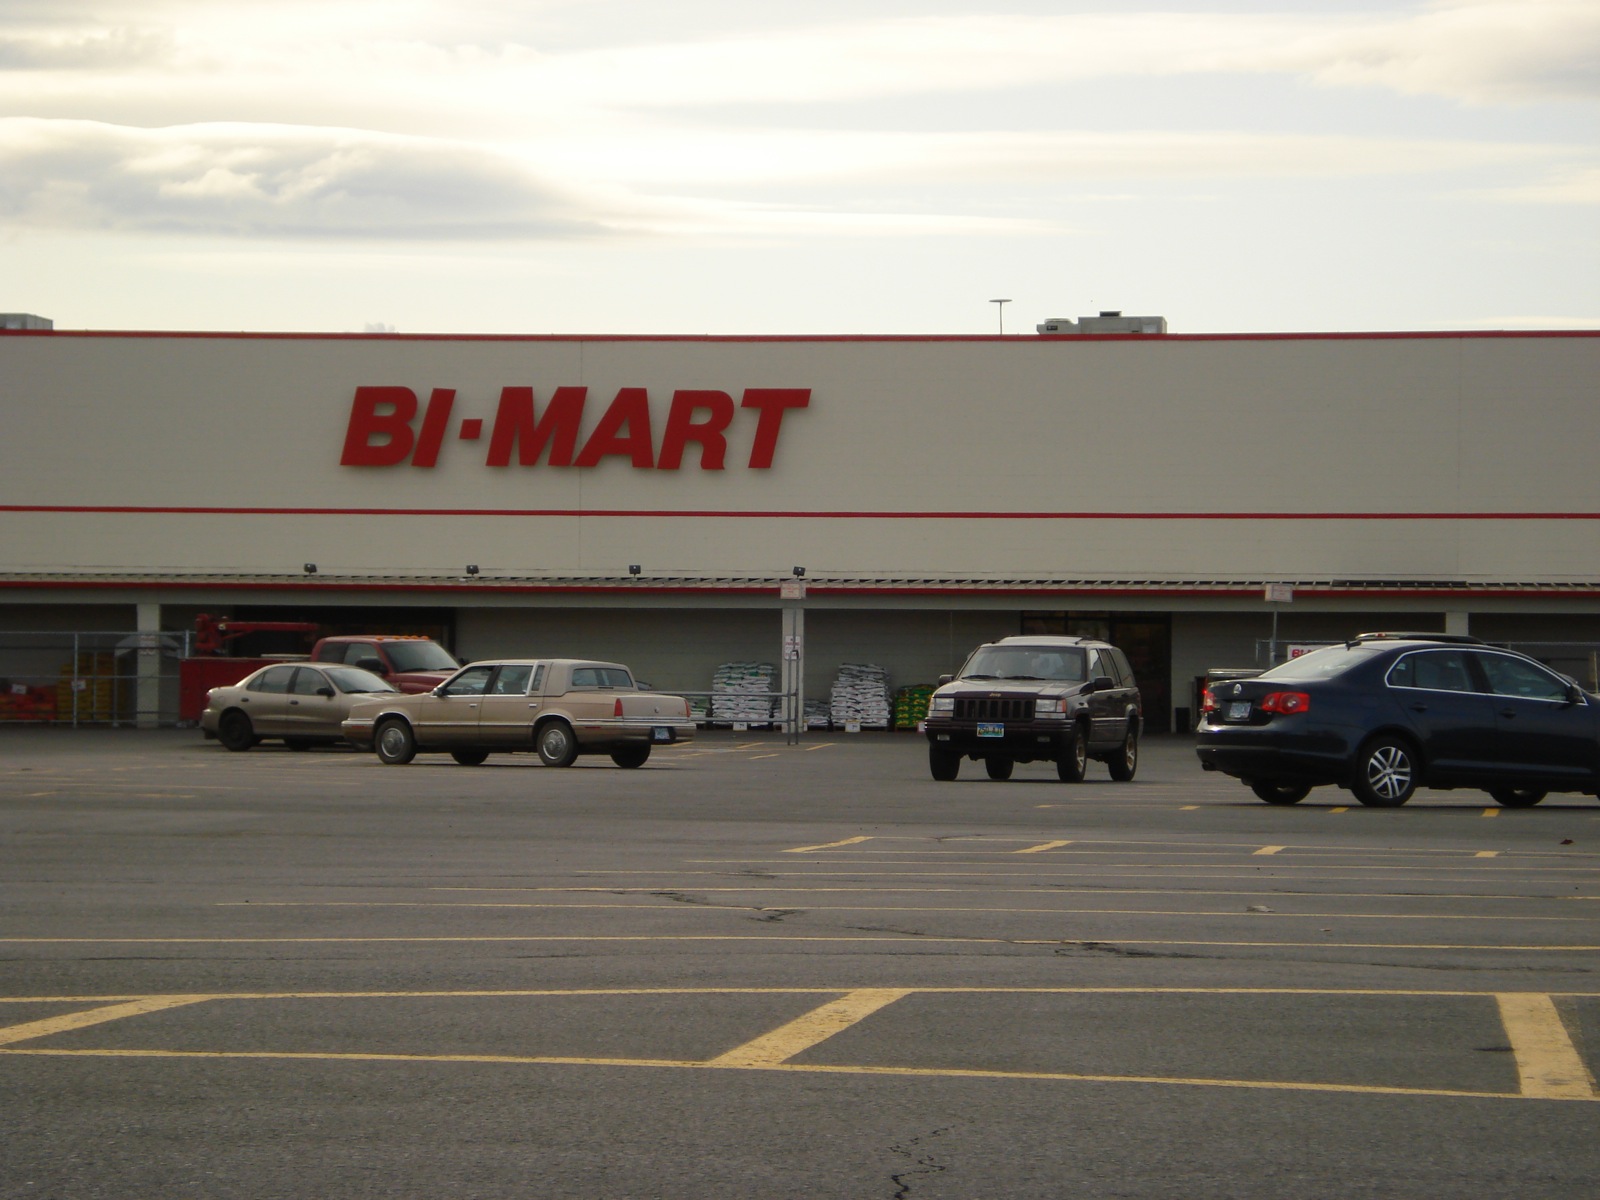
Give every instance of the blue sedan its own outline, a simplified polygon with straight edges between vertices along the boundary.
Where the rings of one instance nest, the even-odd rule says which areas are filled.
[[[1418,788],[1483,788],[1501,805],[1526,808],[1553,792],[1600,794],[1600,698],[1530,657],[1459,634],[1368,634],[1314,651],[1251,678],[1218,683],[1206,690],[1195,747],[1202,766],[1240,779],[1268,804],[1295,804],[1320,784],[1348,788],[1362,804],[1387,808],[1405,804]]]

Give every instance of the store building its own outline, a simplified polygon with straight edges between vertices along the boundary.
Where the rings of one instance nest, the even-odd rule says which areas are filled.
[[[661,690],[705,691],[719,663],[783,659],[810,697],[825,697],[841,663],[881,664],[894,686],[934,681],[982,640],[1030,630],[1108,635],[1136,661],[1153,731],[1180,726],[1192,715],[1195,679],[1211,667],[1258,665],[1264,651],[1381,628],[1448,629],[1533,646],[1593,687],[1584,645],[1600,645],[1600,484],[1590,423],[1600,395],[1600,332],[1185,336],[1136,317],[1151,332],[1101,333],[1089,322],[1037,335],[964,337],[519,337],[116,333],[0,328],[0,512],[0,678],[33,682],[65,671],[52,631],[113,631],[147,661],[135,705],[141,722],[176,719],[170,695],[150,681],[201,614],[318,622],[330,632],[434,632],[462,657],[574,653],[622,660]]]

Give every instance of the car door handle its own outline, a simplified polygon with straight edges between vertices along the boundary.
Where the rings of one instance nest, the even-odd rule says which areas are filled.
[[[1423,713],[1428,711],[1428,705],[1421,703],[1413,703],[1411,706],[1412,710],[1419,713]]]
[[[1499,715],[1504,718],[1511,719],[1517,715],[1516,710],[1508,708],[1500,710]]]

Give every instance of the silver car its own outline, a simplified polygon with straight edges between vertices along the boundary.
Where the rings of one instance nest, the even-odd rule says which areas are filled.
[[[654,746],[690,741],[696,732],[686,698],[641,690],[627,667],[617,663],[572,659],[507,659],[471,663],[429,693],[370,699],[354,705],[342,730],[356,745],[373,748],[384,764],[407,764],[419,752],[447,752],[462,765],[478,765],[495,752],[534,751],[547,766],[568,767],[581,754],[608,754],[619,767],[635,768],[645,764]]]
[[[337,744],[345,741],[341,726],[355,703],[398,692],[396,688],[378,675],[358,667],[331,664],[282,663],[260,668],[234,685],[210,689],[199,723],[203,734],[233,751],[247,750],[268,738],[280,738],[293,750],[304,750],[315,744]]]

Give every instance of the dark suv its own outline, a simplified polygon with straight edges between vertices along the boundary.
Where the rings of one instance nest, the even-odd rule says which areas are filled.
[[[938,781],[956,780],[962,757],[983,761],[990,779],[1008,780],[1017,762],[1054,761],[1061,781],[1082,781],[1090,758],[1108,763],[1112,780],[1131,781],[1137,766],[1142,717],[1140,694],[1124,652],[1106,642],[1073,637],[1017,636],[978,646],[956,676],[943,676],[931,698],[926,723],[931,775]]]
[[[1363,805],[1388,807],[1404,804],[1418,787],[1485,789],[1501,806],[1524,807],[1538,803],[1550,791],[1596,793],[1600,788],[1600,699],[1532,658],[1463,635],[1387,633],[1361,635],[1346,643],[1320,648],[1251,678],[1214,684],[1205,694],[1196,747],[1202,767],[1237,777],[1269,804],[1295,804],[1317,784],[1347,787]]]

